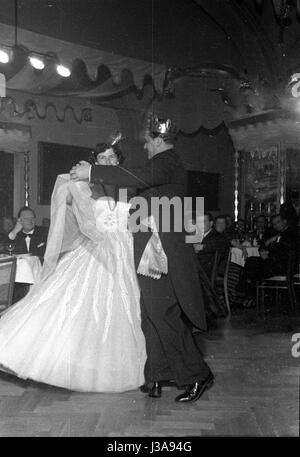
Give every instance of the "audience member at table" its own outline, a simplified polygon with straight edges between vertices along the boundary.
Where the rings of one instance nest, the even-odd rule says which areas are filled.
[[[194,244],[194,249],[197,254],[198,260],[208,277],[210,277],[212,270],[215,254],[217,250],[221,255],[227,252],[229,247],[228,240],[224,234],[219,232],[213,227],[214,223],[213,216],[209,213],[204,213],[204,233],[202,241]],[[219,223],[218,226],[219,229]]]
[[[299,214],[300,210],[299,205],[299,194],[298,192],[294,192],[289,199],[280,206],[280,212],[281,216],[285,218],[287,220],[289,227],[295,230],[295,232],[299,233]]]
[[[255,228],[252,236],[254,241],[255,238],[258,246],[263,246],[266,240],[272,237],[275,233],[274,234],[274,229],[270,228],[268,228],[267,217],[262,214],[261,214],[256,217],[255,222]]]
[[[4,216],[2,217],[1,226],[1,233],[8,235],[10,232],[14,227],[16,223],[16,218],[15,218],[11,216]]]
[[[6,245],[9,241],[8,235],[13,228],[14,228],[16,221],[15,217],[9,216],[3,216],[1,220],[0,229],[0,252],[6,253]]]
[[[17,222],[8,236],[10,240],[14,241],[14,254],[31,254],[38,257],[43,264],[43,259],[46,247],[48,231],[43,227],[36,226],[36,217],[34,211],[28,207],[23,207],[19,210]],[[20,300],[28,293],[29,285],[24,283],[15,283],[13,298],[13,303],[14,303]]]
[[[237,222],[235,224],[234,229],[233,229],[229,232],[229,236],[231,241],[231,245],[234,247],[240,247],[241,249],[242,244],[246,239],[245,221],[243,219],[239,218]]]
[[[293,229],[288,224],[286,218],[279,214],[272,217],[272,225],[276,234],[272,237],[266,240],[264,244],[259,251],[261,257],[250,257],[246,259],[244,272],[239,285],[239,290],[244,290],[247,297],[247,303],[249,306],[249,299],[253,298],[256,282],[276,275],[286,275],[289,257],[292,253],[298,260],[298,253],[299,241]]]
[[[238,218],[238,220],[236,224],[236,230],[235,230],[238,234],[240,239],[244,238],[246,231],[246,227],[245,220],[241,218]]]
[[[235,224],[233,220],[233,217],[229,214],[225,214],[226,222],[226,232],[229,234],[235,231]]]
[[[219,267],[218,271],[223,273],[225,271],[225,267],[227,259],[229,249],[231,245],[231,237],[230,233],[228,233],[227,229],[226,216],[224,215],[220,215],[215,218],[215,224],[214,226],[216,231],[223,237],[224,243],[220,252],[220,260]]]
[[[42,220],[42,227],[43,227],[49,231],[50,223],[50,219],[46,217],[45,216]]]
[[[218,233],[225,234],[226,232],[227,227],[226,216],[224,215],[218,215],[215,219],[215,223],[214,225],[215,229]]]
[[[28,207],[24,207],[19,210],[17,222],[16,222],[15,226],[8,236],[10,240],[14,241],[15,248],[14,251],[15,254],[25,254],[29,253],[40,258],[41,262],[43,261],[47,240],[47,231],[44,227],[36,226],[36,217],[34,211]]]
[[[235,224],[231,225],[228,228],[228,217],[231,217],[227,215],[219,215],[215,218],[215,222],[214,226],[217,232],[225,236],[225,237],[229,243],[229,245],[232,238],[232,237],[235,232]]]

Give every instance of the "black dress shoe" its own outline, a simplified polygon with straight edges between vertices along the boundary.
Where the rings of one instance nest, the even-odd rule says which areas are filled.
[[[206,389],[208,389],[213,385],[214,379],[212,372],[210,372],[206,379],[204,381],[198,382],[193,383],[195,384],[190,385],[188,389],[183,393],[179,395],[175,398],[175,401],[184,403],[189,402],[194,402],[200,399],[200,398]]]
[[[158,382],[154,382],[152,387],[149,390],[149,397],[158,398],[160,398],[162,393],[162,388],[160,383]]]

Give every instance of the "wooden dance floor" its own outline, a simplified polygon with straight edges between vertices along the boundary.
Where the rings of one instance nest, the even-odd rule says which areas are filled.
[[[215,384],[197,403],[186,405],[174,403],[174,398],[179,392],[174,386],[165,386],[162,399],[152,399],[139,391],[117,394],[88,394],[76,393],[45,385],[19,380],[5,373],[0,374],[0,436],[37,436],[63,437],[86,436],[126,437],[155,436],[161,437],[176,436],[299,436],[299,392],[300,358],[293,358],[291,354],[292,334],[300,332],[300,319],[288,317],[274,318],[265,321],[249,317],[233,316],[230,321],[222,321],[219,328],[208,332],[204,341],[204,348],[206,359],[216,376]]]

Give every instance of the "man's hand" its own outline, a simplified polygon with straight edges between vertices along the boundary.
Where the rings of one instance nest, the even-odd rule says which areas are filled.
[[[15,226],[11,232],[10,232],[8,236],[12,241],[15,240],[15,239],[17,235],[23,228],[23,226],[20,220],[20,218],[18,218]]]
[[[278,235],[274,236],[269,239],[265,242],[265,246],[268,246],[273,243],[277,241],[277,239]]]
[[[195,252],[197,253],[203,250],[204,249],[204,245],[203,245],[199,243],[193,245],[194,249]]]
[[[89,179],[89,173],[91,165],[88,162],[84,161],[80,161],[80,163],[75,166],[70,170],[70,174],[71,180],[76,181],[88,181]]]
[[[20,218],[18,218],[15,226],[13,230],[14,233],[16,234],[20,232],[23,228],[23,226],[21,222]]]

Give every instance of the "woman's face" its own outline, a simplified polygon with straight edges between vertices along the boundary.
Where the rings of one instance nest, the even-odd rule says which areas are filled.
[[[118,159],[113,149],[114,148],[110,148],[108,149],[107,149],[103,152],[97,154],[97,164],[101,165],[112,166],[118,165]]]

